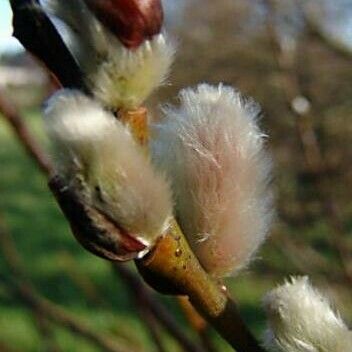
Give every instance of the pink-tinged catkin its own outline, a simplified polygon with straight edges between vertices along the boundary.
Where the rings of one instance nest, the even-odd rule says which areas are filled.
[[[214,276],[219,278],[230,275],[247,265],[265,238],[272,218],[272,196],[268,186],[270,179],[271,161],[264,147],[265,136],[257,126],[258,106],[252,101],[243,99],[239,92],[230,87],[220,85],[216,87],[203,84],[194,89],[187,89],[180,91],[180,107],[165,107],[164,118],[155,128],[155,138],[152,146],[154,162],[168,175],[172,184],[177,218],[193,250],[206,270]]]

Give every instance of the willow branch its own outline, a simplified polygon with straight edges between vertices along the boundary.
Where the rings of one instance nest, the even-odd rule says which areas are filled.
[[[159,292],[173,294],[188,296],[191,303],[197,310],[215,329],[237,352],[264,352],[264,350],[256,340],[243,321],[240,315],[236,305],[221,287],[214,281],[210,277],[204,270],[190,248],[177,223],[174,223],[170,228],[167,234],[159,240],[154,249],[145,257],[141,260],[136,262],[139,270],[146,281]]]

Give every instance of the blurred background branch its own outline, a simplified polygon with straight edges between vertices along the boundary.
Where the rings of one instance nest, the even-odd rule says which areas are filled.
[[[308,100],[304,95],[300,77],[299,67],[297,63],[297,57],[298,43],[293,43],[290,47],[281,41],[274,24],[279,4],[274,0],[264,0],[267,7],[268,15],[267,24],[268,36],[272,43],[272,50],[279,69],[282,74],[282,90],[285,96],[287,105],[291,110],[295,117],[296,130],[301,143],[304,154],[306,167],[317,193],[317,200],[320,201],[322,211],[328,221],[330,228],[330,246],[335,250],[344,274],[351,287],[352,287],[352,276],[351,257],[350,252],[344,241],[345,230],[341,218],[339,207],[331,196],[328,190],[332,188],[328,167],[326,164],[320,143],[313,123],[322,113],[317,110]],[[315,113],[316,117],[311,116]]]
[[[62,309],[39,295],[31,283],[24,269],[20,256],[17,251],[15,245],[2,220],[0,218],[0,244],[3,256],[5,257],[10,275],[9,277],[1,277],[1,281],[6,284],[6,290],[20,299],[22,303],[32,310],[35,318],[39,319],[49,320],[61,325],[68,329],[73,333],[81,335],[92,343],[96,345],[104,351],[115,352],[131,351],[132,347],[120,347],[120,344],[109,337],[99,333],[90,328],[66,312]],[[38,329],[43,333],[42,320],[38,321]],[[45,340],[47,337],[48,328],[45,324]]]

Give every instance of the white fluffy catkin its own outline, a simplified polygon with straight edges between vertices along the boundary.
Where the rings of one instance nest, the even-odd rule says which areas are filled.
[[[100,210],[111,218],[132,235],[141,240],[147,245],[152,245],[156,239],[165,231],[172,212],[172,205],[169,187],[164,177],[155,171],[145,153],[134,139],[128,128],[103,109],[97,102],[77,91],[71,90],[63,90],[50,98],[44,111],[44,118],[49,137],[54,147],[57,172],[64,177],[68,185],[80,191],[88,204]]]
[[[318,290],[311,286],[307,277],[292,278],[283,285],[269,292],[264,299],[264,306],[267,312],[269,328],[266,335],[266,346],[271,350],[277,352],[350,352],[352,349],[352,332],[348,330],[338,313],[334,312],[327,298],[322,295]]]
[[[146,41],[136,49],[130,50],[118,43],[110,47],[109,54],[107,58],[98,69],[89,76],[95,96],[108,106],[115,106],[127,108],[134,108],[139,106],[154,90],[164,82],[168,74],[174,55],[174,47],[168,41],[164,34],[159,34],[154,36],[151,40]]]
[[[171,181],[175,200],[177,218],[195,253],[205,269],[215,277],[223,277],[234,273],[247,264],[265,238],[272,217],[271,196],[268,186],[271,162],[264,148],[264,136],[257,126],[258,107],[254,102],[243,99],[238,91],[222,85],[215,87],[203,83],[196,88],[182,90],[180,94],[180,107],[168,107],[164,109],[164,118],[156,128],[156,136],[152,147],[156,164],[167,173]]]
[[[66,24],[66,42],[85,74],[87,84],[97,99],[110,108],[136,108],[160,85],[164,82],[168,75],[169,70],[173,60],[175,49],[173,44],[162,34],[155,35],[151,40],[147,40],[137,48],[129,49],[123,46],[94,16],[82,0],[70,0],[69,7],[66,1],[58,0],[44,0],[43,5],[48,14],[58,18]]]

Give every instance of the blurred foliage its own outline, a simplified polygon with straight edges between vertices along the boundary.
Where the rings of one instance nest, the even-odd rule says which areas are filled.
[[[352,186],[352,137],[352,124],[350,120],[352,112],[352,75],[351,56],[342,53],[307,26],[300,8],[290,1],[279,1],[273,24],[280,45],[293,45],[295,52],[290,72],[296,79],[302,95],[309,101],[310,109],[305,118],[313,127],[324,162],[324,172],[317,174],[310,170],[306,161],[297,127],[297,116],[287,102],[283,77],[287,72],[278,64],[266,23],[267,9],[262,1],[203,0],[181,1],[177,7],[171,0],[167,4],[167,24],[173,36],[178,38],[178,52],[170,82],[149,103],[157,118],[156,101],[174,101],[178,90],[205,81],[214,83],[221,82],[233,85],[259,102],[263,109],[262,125],[269,136],[268,145],[273,154],[275,169],[274,181],[278,216],[270,238],[260,253],[260,257],[249,270],[228,281],[231,292],[238,302],[245,319],[258,335],[263,331],[264,317],[260,308],[260,300],[265,292],[291,274],[309,274],[315,283],[325,288],[348,320],[352,322],[351,282],[346,278],[335,243],[336,239],[329,212],[324,211],[324,199],[334,200],[344,229],[339,237],[348,254],[352,252]],[[112,272],[109,264],[87,253],[76,243],[47,188],[45,179],[26,156],[4,121],[0,121],[0,210],[7,222],[30,275],[39,291],[46,297],[60,304],[84,319],[94,330],[115,332],[122,339],[132,339],[137,346],[144,346],[147,351],[154,350],[143,324],[139,319],[124,287]],[[0,339],[21,351],[41,351],[41,338],[36,329],[31,315],[13,297],[9,297],[0,290]],[[81,339],[56,327],[55,339],[64,351],[96,351]],[[38,110],[25,109],[24,114],[32,132],[46,145]],[[187,333],[193,335],[173,298],[162,297]],[[177,351],[178,347],[171,338],[167,338],[169,351]],[[221,351],[231,350],[219,338],[215,337]],[[7,270],[0,256],[0,270]],[[349,2],[340,2],[350,12]],[[329,17],[320,17],[328,22]]]

